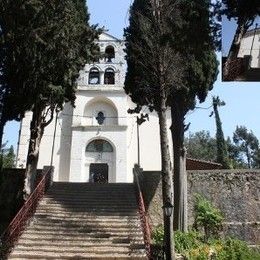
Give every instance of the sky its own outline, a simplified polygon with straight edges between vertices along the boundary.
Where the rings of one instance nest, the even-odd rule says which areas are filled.
[[[237,82],[221,83],[220,74],[216,82],[213,89],[209,94],[207,100],[202,104],[198,104],[199,107],[207,108],[211,106],[212,100],[212,96],[219,96],[221,100],[225,101],[226,105],[223,107],[219,108],[219,111],[225,136],[232,136],[235,130],[237,125],[243,125],[254,132],[254,133],[260,140],[260,83],[243,83]],[[123,29],[128,25],[128,20],[129,8],[132,0],[87,0],[87,4],[89,8],[91,24],[99,24],[100,27],[104,26],[112,35],[119,38],[123,38]],[[202,130],[209,131],[212,136],[214,136],[216,131],[214,117],[208,117],[213,108],[205,109],[198,108],[193,111],[189,112],[186,118],[186,123],[191,123],[190,127],[187,134]],[[13,145],[16,147],[19,129],[19,123],[15,122],[9,122],[5,128],[4,133],[4,140],[8,141],[8,145]],[[227,52],[235,30],[235,23],[223,20],[223,39],[225,39],[223,46],[225,52]],[[222,54],[218,54],[219,60]]]

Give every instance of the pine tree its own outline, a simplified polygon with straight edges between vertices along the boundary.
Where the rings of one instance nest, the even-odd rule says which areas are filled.
[[[235,131],[233,135],[233,140],[236,145],[239,149],[239,153],[242,154],[242,157],[246,158],[248,168],[257,167],[259,166],[259,150],[260,152],[259,142],[257,138],[253,133],[252,131],[248,131],[246,127],[244,126],[237,126]]]
[[[210,136],[210,133],[207,131],[202,130],[202,131],[197,132],[189,134],[189,135],[185,140],[185,146],[187,149],[187,156],[190,158],[198,159],[203,160],[216,162],[216,153],[217,155],[216,148],[216,139]]]
[[[99,33],[94,26],[88,26],[89,15],[87,12],[85,0],[66,0],[62,1],[54,0],[49,1],[47,5],[43,0],[20,1],[6,0],[0,7],[4,11],[1,18],[5,33],[4,37],[6,49],[6,57],[3,66],[4,77],[5,83],[8,87],[6,94],[4,105],[4,110],[12,112],[10,116],[7,112],[7,120],[15,118],[21,118],[26,110],[31,110],[33,113],[31,124],[31,133],[28,152],[26,171],[25,194],[30,194],[33,190],[39,154],[39,148],[45,127],[52,121],[55,112],[62,109],[64,102],[71,102],[73,106],[75,100],[76,82],[79,71],[84,64],[95,58],[93,55],[97,50],[97,46],[93,41],[98,38]]]

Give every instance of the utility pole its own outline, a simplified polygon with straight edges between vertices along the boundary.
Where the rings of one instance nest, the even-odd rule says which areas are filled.
[[[140,167],[140,139],[139,124],[139,119],[137,115],[137,122],[136,120],[137,126],[137,148],[138,160],[138,164]]]
[[[54,149],[55,145],[56,133],[57,126],[58,116],[58,112],[56,112],[55,123],[54,130],[53,141],[52,146],[51,159],[50,166],[53,166]]]
[[[253,44],[254,46],[255,37],[258,25],[257,22],[255,26],[254,34],[251,47],[250,52],[250,68],[251,66],[252,58]]]
[[[141,114],[139,118],[137,115],[136,119],[137,127],[137,146],[138,152],[137,150],[138,156],[138,164],[140,167],[140,131],[139,126],[147,120],[149,120],[149,118],[148,114]]]

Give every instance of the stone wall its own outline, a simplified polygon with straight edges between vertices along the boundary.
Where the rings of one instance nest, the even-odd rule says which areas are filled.
[[[214,205],[220,209],[224,215],[225,219],[222,236],[233,236],[246,241],[250,244],[260,244],[260,205],[259,200],[260,196],[260,170],[201,170],[199,171],[188,171],[188,207],[189,225],[193,225],[193,219],[194,195],[197,193],[201,194],[211,201],[212,201]],[[162,223],[162,211],[161,180],[159,172],[143,172],[140,177],[143,193],[147,209],[150,217],[151,225],[154,227]]]

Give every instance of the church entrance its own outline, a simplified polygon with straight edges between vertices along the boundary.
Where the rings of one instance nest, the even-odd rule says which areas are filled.
[[[87,144],[86,151],[86,168],[85,172],[86,176],[85,180],[89,182],[104,183],[111,183],[115,182],[115,152],[111,144],[107,141],[103,139],[96,139]]]
[[[108,183],[108,164],[104,163],[91,163],[90,166],[89,170],[90,182],[95,183]]]

